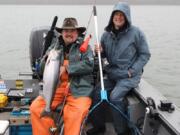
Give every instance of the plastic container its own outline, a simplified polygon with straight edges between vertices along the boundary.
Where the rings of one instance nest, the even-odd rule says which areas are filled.
[[[9,135],[32,135],[32,127],[29,123],[28,125],[26,124],[27,125],[23,125],[13,126],[15,125],[11,126],[10,125],[9,131]]]
[[[0,108],[5,107],[7,105],[8,101],[8,97],[3,94],[0,94]]]

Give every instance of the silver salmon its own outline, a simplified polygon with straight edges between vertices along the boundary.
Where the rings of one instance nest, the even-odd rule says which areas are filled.
[[[59,50],[52,49],[49,53],[45,66],[44,72],[43,75],[43,97],[45,98],[46,104],[44,111],[48,113],[49,112],[51,112],[51,104],[56,90],[57,86],[60,82],[59,78],[60,68],[60,55],[61,51]]]

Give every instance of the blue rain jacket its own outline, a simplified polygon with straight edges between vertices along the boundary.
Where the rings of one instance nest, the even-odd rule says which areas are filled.
[[[109,64],[105,67],[105,71],[107,72],[109,78],[113,80],[125,79],[129,77],[128,74],[128,70],[130,70],[132,75],[132,79],[135,78],[140,78],[141,74],[142,74],[143,68],[148,61],[150,57],[150,53],[147,42],[145,36],[142,31],[138,28],[132,25],[131,21],[130,8],[128,4],[120,2],[116,5],[115,6],[112,13],[108,24],[101,38],[101,44],[103,49],[102,56],[102,57],[106,57]],[[116,11],[120,11],[123,12],[127,21],[127,27],[122,31],[115,35],[112,31],[112,20],[113,16]],[[135,80],[131,80],[132,85],[132,86],[136,86],[139,81]]]

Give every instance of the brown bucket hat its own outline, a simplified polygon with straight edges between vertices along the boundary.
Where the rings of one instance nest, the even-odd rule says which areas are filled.
[[[63,22],[63,24],[61,28],[56,27],[56,30],[61,33],[63,29],[76,29],[81,33],[85,32],[86,28],[84,27],[78,27],[78,23],[76,19],[71,17],[67,18],[65,18]]]

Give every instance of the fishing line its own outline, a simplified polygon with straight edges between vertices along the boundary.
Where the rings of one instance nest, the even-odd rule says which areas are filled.
[[[86,37],[87,33],[88,30],[92,19],[93,14],[93,10],[92,8],[91,13],[86,27],[85,35],[84,33],[85,36],[83,37]],[[93,5],[97,4],[96,3],[96,0],[94,0]]]
[[[68,83],[65,89],[66,92],[65,93],[63,101],[60,106],[61,106],[61,109],[59,113],[58,111],[58,115],[57,122],[55,123],[56,125],[55,129],[56,128],[55,132],[52,132],[51,135],[54,135],[58,132],[56,131],[60,131],[60,134],[58,135],[62,135],[64,131],[64,124],[63,122],[61,126],[60,124],[62,123],[60,123],[62,118],[64,107],[66,103],[66,101],[69,91],[69,87],[72,81],[72,78]]]
[[[93,14],[93,10],[92,9],[91,14],[89,18],[88,23],[86,29],[85,34],[84,34],[86,38],[87,32],[88,31],[92,18]]]

